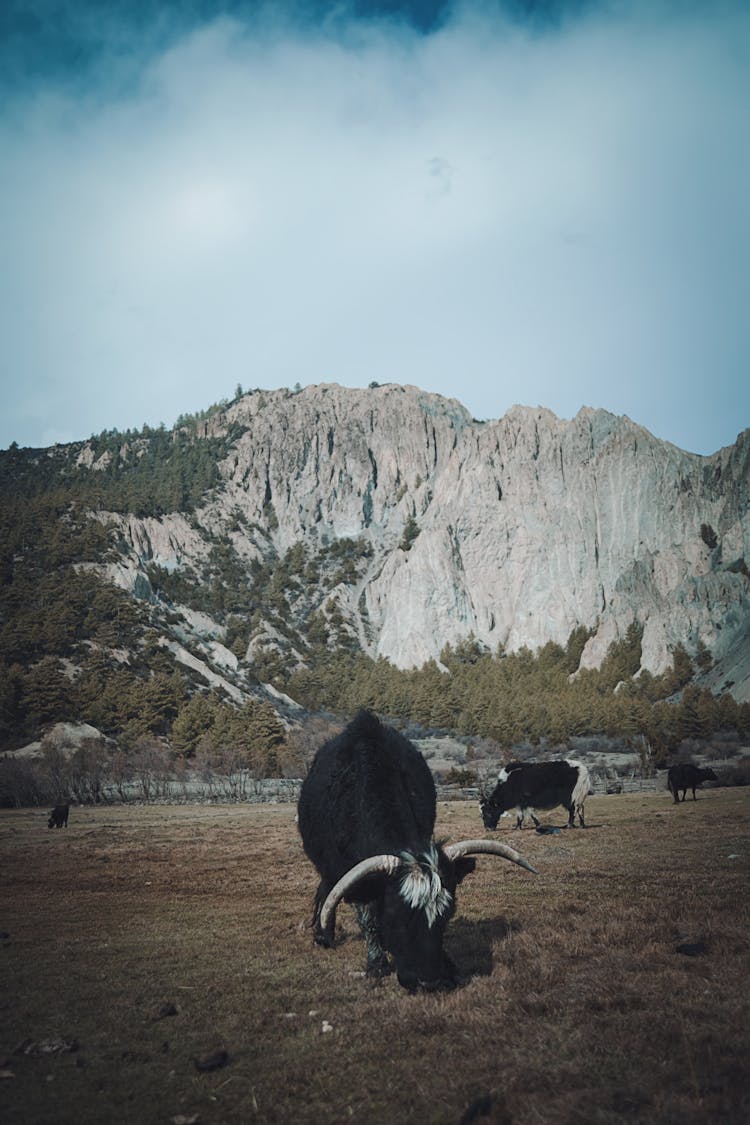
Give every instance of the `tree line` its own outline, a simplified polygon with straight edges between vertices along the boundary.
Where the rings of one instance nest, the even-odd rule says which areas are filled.
[[[381,713],[403,717],[423,727],[490,739],[505,749],[521,742],[564,744],[577,737],[600,735],[607,737],[645,736],[657,754],[657,764],[664,764],[685,739],[705,739],[720,731],[750,732],[750,703],[739,704],[728,692],[717,697],[692,683],[697,667],[682,645],[675,647],[672,665],[661,677],[640,671],[642,627],[632,624],[623,640],[613,643],[599,669],[579,669],[581,653],[589,634],[583,627],[573,631],[565,647],[550,642],[535,654],[525,647],[515,653],[487,652],[472,638],[443,650],[439,662],[431,659],[420,668],[403,672],[384,659],[374,660],[352,650],[321,651],[305,666],[281,678],[278,686],[311,710],[327,709],[345,714],[366,705]]]

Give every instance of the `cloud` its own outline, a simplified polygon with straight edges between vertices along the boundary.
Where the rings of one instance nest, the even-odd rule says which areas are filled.
[[[729,441],[749,421],[744,372],[749,340],[743,293],[748,291],[750,169],[748,51],[750,22],[741,5],[720,5],[709,12],[687,5],[611,11],[597,7],[541,29],[469,4],[428,36],[403,23],[338,19],[318,23],[220,18],[141,38],[137,65],[124,32],[82,83],[42,83],[11,103],[0,126],[6,169],[0,181],[5,250],[2,283],[5,423],[0,440],[35,443],[52,430],[82,436],[102,428],[168,421],[243,387],[331,381],[362,386],[373,380],[409,382],[459,398],[478,416],[497,417],[515,401],[541,403],[568,417],[584,403],[626,413],[676,443],[705,452]],[[105,80],[108,62],[128,80]]]

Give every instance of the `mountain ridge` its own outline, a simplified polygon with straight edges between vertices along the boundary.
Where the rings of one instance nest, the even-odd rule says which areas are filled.
[[[635,619],[644,625],[644,668],[661,673],[675,643],[706,644],[720,661],[732,648],[748,621],[747,583],[743,570],[750,546],[748,515],[750,434],[745,430],[734,444],[708,456],[688,453],[660,440],[629,419],[585,406],[568,422],[546,409],[516,406],[495,422],[475,422],[459,402],[396,384],[356,392],[325,383],[299,392],[257,392],[244,397],[207,422],[207,435],[232,422],[245,429],[220,467],[224,491],[201,509],[208,527],[221,527],[232,505],[256,525],[271,513],[277,525],[270,534],[279,554],[301,539],[318,545],[327,538],[366,536],[375,552],[359,582],[337,592],[339,607],[368,652],[407,668],[439,655],[442,646],[472,635],[492,649],[538,648],[549,640],[562,644],[577,625],[597,630],[584,651],[583,666],[594,666]],[[410,518],[418,531],[407,551],[399,545]],[[701,527],[717,539],[713,548],[702,538]]]
[[[57,490],[94,518],[102,533],[76,567],[89,567],[153,610],[160,644],[210,687],[220,686],[235,701],[260,690],[293,708],[272,686],[273,670],[305,667],[318,643],[359,650],[405,669],[440,661],[443,649],[468,641],[493,654],[565,644],[576,630],[586,631],[578,669],[598,668],[613,642],[623,641],[635,625],[641,632],[641,670],[657,676],[669,667],[679,645],[693,655],[710,650],[714,661],[702,678],[715,694],[730,690],[740,702],[750,699],[750,430],[711,456],[689,453],[658,439],[629,418],[586,406],[567,421],[543,407],[514,406],[497,421],[476,421],[459,401],[393,383],[358,391],[323,383],[293,391],[252,391],[166,430],[120,435],[115,431],[70,446],[0,455],[4,479]]]

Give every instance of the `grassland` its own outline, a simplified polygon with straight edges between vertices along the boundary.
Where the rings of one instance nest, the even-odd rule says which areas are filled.
[[[453,993],[411,997],[391,978],[375,984],[363,978],[364,952],[350,907],[340,907],[337,949],[315,948],[305,927],[316,878],[300,847],[292,806],[74,807],[67,830],[49,831],[41,810],[0,811],[0,1117],[6,1125],[146,1125],[172,1122],[231,1125],[260,1122],[458,1125],[463,1119],[506,1125],[636,1122],[682,1124],[749,1121],[750,996],[748,990],[748,859],[750,855],[750,789],[713,789],[676,808],[664,792],[590,798],[586,829],[552,835],[499,831],[539,868],[539,877],[487,856],[461,888],[446,947],[469,980]],[[449,839],[483,834],[476,805],[440,803],[438,832]],[[194,1062],[209,1056],[225,1065],[200,1072]],[[561,826],[566,816],[559,809],[544,820]]]

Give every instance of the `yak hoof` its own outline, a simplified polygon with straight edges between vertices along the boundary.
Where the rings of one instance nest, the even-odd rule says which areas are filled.
[[[381,979],[391,974],[394,969],[386,957],[367,964],[366,975],[368,978]]]

